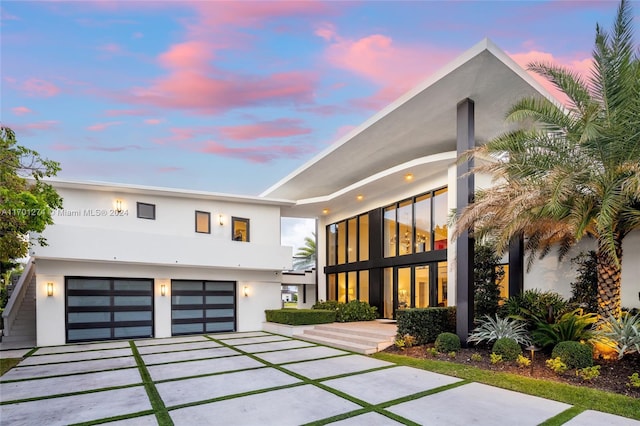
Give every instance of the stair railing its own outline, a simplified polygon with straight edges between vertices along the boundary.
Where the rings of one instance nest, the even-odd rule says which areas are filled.
[[[30,284],[35,274],[35,265],[34,258],[30,258],[14,289],[2,314],[4,322],[4,328],[3,335],[7,336],[11,336],[11,330]]]

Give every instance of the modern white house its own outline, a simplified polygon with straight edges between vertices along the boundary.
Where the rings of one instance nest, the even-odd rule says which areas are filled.
[[[393,319],[398,308],[457,305],[458,334],[465,337],[471,325],[473,300],[471,241],[464,236],[454,241],[447,227],[449,211],[466,207],[475,188],[491,186],[489,178],[465,174],[470,165],[455,163],[461,153],[506,131],[504,117],[511,104],[525,96],[551,97],[533,78],[490,41],[485,39],[257,197],[124,185],[52,181],[64,200],[64,209],[55,213],[55,223],[42,234],[50,245],[32,248],[30,263],[22,281],[35,284],[37,345],[41,346],[80,341],[140,337],[161,337],[193,333],[260,330],[265,310],[281,307],[280,285],[300,285],[299,306],[309,306],[317,300],[364,300],[377,307],[382,317]],[[550,255],[526,271],[521,242],[515,240],[504,260],[508,275],[505,296],[531,288],[556,291],[570,297],[570,282],[576,277],[569,262]],[[283,272],[291,268],[292,248],[280,246],[280,218],[299,217],[316,219],[318,256],[316,274]],[[640,231],[625,238],[622,284],[622,306],[640,308]],[[11,326],[26,290],[5,311],[5,322]],[[590,248],[586,240],[576,252]]]

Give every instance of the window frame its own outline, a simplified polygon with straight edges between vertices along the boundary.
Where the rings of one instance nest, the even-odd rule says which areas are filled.
[[[211,213],[205,211],[195,210],[195,232],[198,233],[207,234],[211,234]],[[206,215],[207,219],[207,226],[206,231],[202,231],[198,229],[198,216],[200,215]]]
[[[232,241],[245,242],[250,242],[250,219],[237,217],[232,217],[232,222],[231,237]],[[246,230],[246,236],[242,239],[236,239],[235,236],[238,231],[236,229],[236,225],[239,223],[244,223]]]
[[[137,214],[137,218],[151,220],[156,220],[156,205],[151,203],[140,202],[136,202]],[[141,209],[140,211],[141,206],[150,207],[152,207],[152,211],[153,211],[152,217],[142,216],[141,213]]]

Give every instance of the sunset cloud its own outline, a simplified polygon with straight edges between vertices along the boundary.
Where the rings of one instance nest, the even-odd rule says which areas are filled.
[[[87,130],[96,132],[103,131],[110,127],[119,125],[123,123],[124,122],[118,121],[112,121],[114,122],[97,123],[87,127]]]
[[[247,160],[256,163],[266,163],[281,158],[298,158],[304,154],[313,151],[312,147],[305,145],[281,145],[232,147],[213,141],[208,141],[197,148],[197,152]]]
[[[56,95],[60,93],[61,89],[54,84],[50,82],[41,79],[35,78],[31,78],[26,80],[20,85],[19,89],[25,92],[28,96],[35,97],[51,97]]]
[[[145,119],[144,122],[145,124],[152,125],[157,125],[163,122],[163,120],[162,119],[158,119],[155,118],[151,119]]]
[[[311,133],[311,128],[301,126],[304,123],[300,120],[288,119],[280,119],[276,120],[260,122],[252,124],[235,126],[226,126],[219,129],[221,135],[227,139],[242,141],[254,140],[264,138],[283,138]]]
[[[23,115],[28,114],[32,112],[32,110],[24,106],[20,106],[12,108],[12,112],[16,115],[20,116]]]

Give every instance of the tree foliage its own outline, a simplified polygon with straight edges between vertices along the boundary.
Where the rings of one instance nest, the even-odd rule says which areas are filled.
[[[298,270],[314,268],[316,265],[316,258],[317,254],[316,245],[316,234],[312,232],[312,237],[304,237],[305,246],[298,248],[298,250],[294,257],[294,261],[293,263],[294,269]]]
[[[474,252],[474,300],[475,304],[474,311],[476,318],[480,318],[486,316],[494,316],[498,311],[500,299],[500,282],[504,276],[504,269],[500,264],[501,259],[496,253],[492,245],[488,243],[483,244],[476,242]]]
[[[585,78],[567,69],[551,64],[534,62],[528,68],[544,77],[567,96],[568,104],[564,106],[543,97],[523,98],[508,111],[507,121],[518,124],[518,129],[503,134],[485,145],[466,154],[461,160],[475,157],[492,160],[477,166],[474,171],[492,175],[496,184],[488,190],[478,192],[474,203],[462,212],[457,223],[457,233],[472,228],[477,238],[488,233],[496,238],[498,251],[503,251],[514,236],[524,236],[530,264],[537,255],[544,256],[555,246],[559,247],[559,256],[564,256],[570,247],[585,236],[594,238],[597,242],[598,312],[601,318],[619,317],[621,312],[620,290],[621,280],[622,242],[629,233],[640,228],[640,61],[633,40],[633,16],[629,2],[621,0],[611,34],[596,26],[592,74]]]
[[[37,152],[17,144],[15,133],[10,128],[2,126],[0,132],[0,262],[7,262],[24,257],[28,254],[28,248],[33,242],[26,237],[31,232],[41,233],[49,225],[53,223],[52,216],[52,210],[62,207],[62,199],[51,185],[44,182],[42,178],[54,176],[60,169],[59,163],[41,158]],[[46,240],[41,237],[36,237],[36,242],[41,245],[46,245]]]

